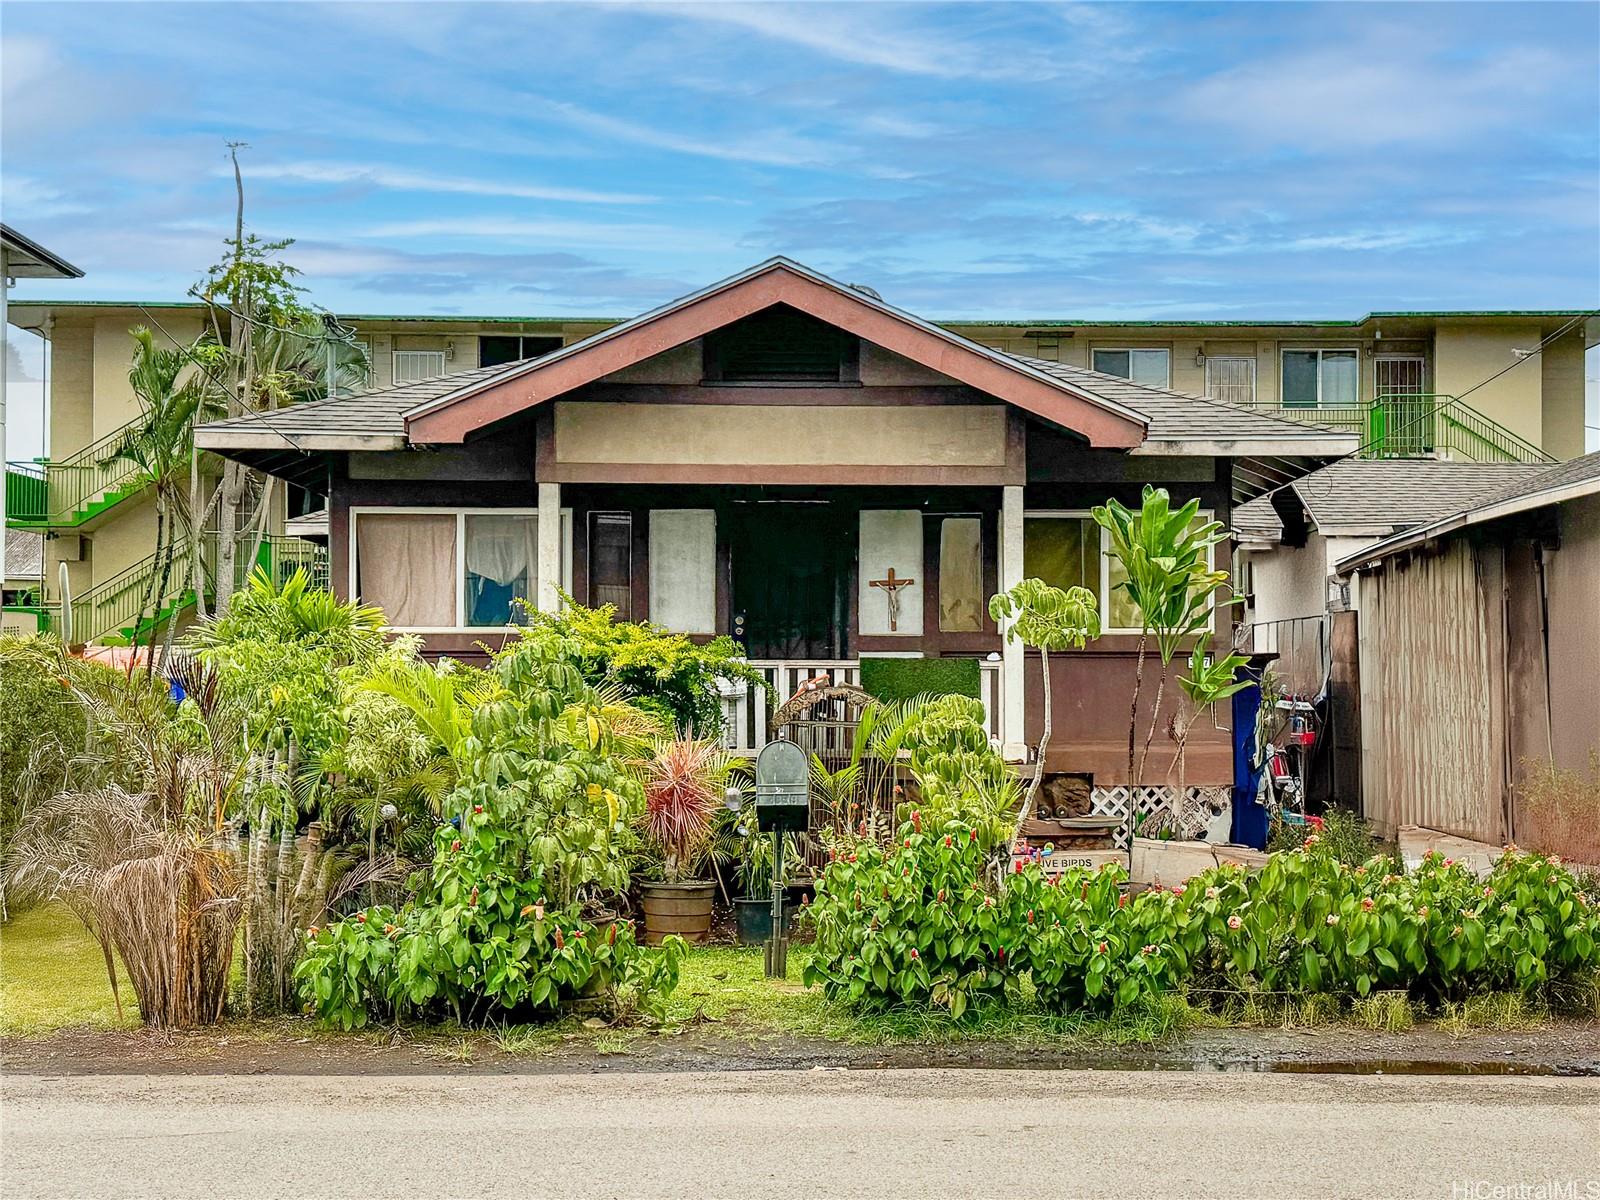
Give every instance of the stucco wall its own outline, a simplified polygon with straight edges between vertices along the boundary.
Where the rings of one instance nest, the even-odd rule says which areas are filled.
[[[773,466],[795,464],[874,466],[1003,466],[1006,461],[1006,409],[1002,406],[805,407],[784,405],[718,406],[713,412],[696,405],[558,402],[555,406],[555,453],[559,464],[581,463]]]
[[[1584,336],[1581,329],[1570,333],[1546,347],[1541,354],[1540,379],[1542,398],[1543,450],[1561,460],[1582,456],[1586,448]]]
[[[200,336],[203,326],[199,316],[182,313],[158,313],[160,326],[121,316],[103,317],[94,322],[93,385],[94,438],[100,439],[136,418],[140,411],[139,403],[128,380],[135,344],[129,330],[139,324],[146,324],[155,335],[156,344],[163,347],[186,346]],[[60,458],[60,451],[53,449],[53,454]]]
[[[1440,322],[1435,337],[1435,392],[1459,397],[1498,372],[1518,362],[1514,350],[1535,348],[1542,337],[1538,325],[1469,325]],[[1463,402],[1534,444],[1541,444],[1543,433],[1542,371],[1538,361],[1523,362],[1493,382],[1473,391]]]
[[[1327,605],[1328,548],[1325,538],[1312,533],[1303,547],[1282,546],[1252,554],[1254,607],[1253,618],[1257,624],[1320,615],[1325,612]]]

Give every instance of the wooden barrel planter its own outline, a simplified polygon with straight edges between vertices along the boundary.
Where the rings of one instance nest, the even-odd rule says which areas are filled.
[[[668,883],[660,882],[640,885],[647,945],[659,945],[668,934],[676,934],[691,942],[703,942],[708,939],[711,927],[715,884],[711,882]]]

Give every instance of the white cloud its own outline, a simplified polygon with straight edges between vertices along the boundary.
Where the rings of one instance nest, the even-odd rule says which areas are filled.
[[[526,241],[591,248],[623,249],[657,252],[666,244],[680,252],[686,248],[720,249],[729,245],[728,239],[699,237],[681,228],[665,224],[591,222],[488,217],[465,218],[428,218],[383,223],[354,231],[353,236],[372,239],[473,238]]]
[[[444,175],[374,165],[320,161],[293,161],[276,163],[249,163],[246,170],[252,178],[328,184],[364,184],[392,190],[450,193],[596,204],[640,204],[653,202],[658,198],[643,194],[589,190],[538,184]],[[231,175],[230,171],[220,170],[218,174]]]
[[[758,137],[728,137],[709,131],[702,137],[680,134],[592,111],[568,102],[549,102],[548,111],[574,127],[602,136],[677,153],[771,166],[808,166],[826,163],[836,156],[824,143],[778,131],[772,131]]]

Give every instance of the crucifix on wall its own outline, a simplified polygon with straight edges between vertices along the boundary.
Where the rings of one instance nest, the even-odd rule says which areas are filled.
[[[916,581],[912,578],[897,578],[894,568],[890,566],[884,579],[868,581],[871,587],[884,589],[888,604],[889,626],[891,632],[897,632],[900,609],[900,591],[913,585]]]

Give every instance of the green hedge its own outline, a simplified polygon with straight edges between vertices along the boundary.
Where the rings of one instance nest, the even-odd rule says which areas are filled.
[[[861,687],[880,701],[890,702],[910,699],[920,695],[957,695],[980,699],[980,664],[977,658],[880,658],[862,657],[860,667]]]

